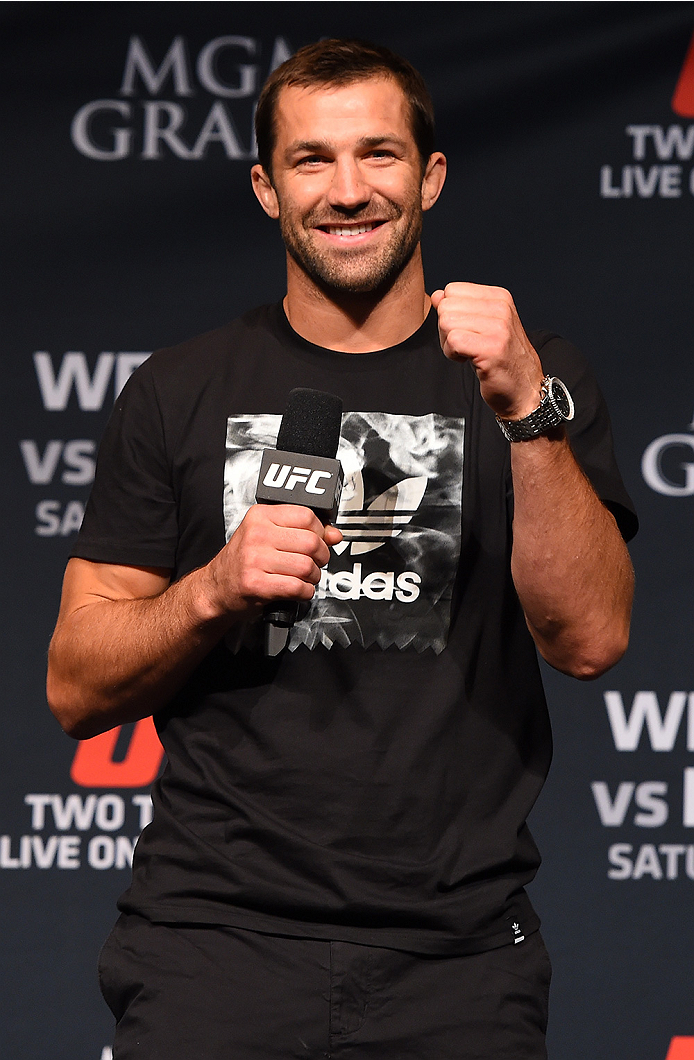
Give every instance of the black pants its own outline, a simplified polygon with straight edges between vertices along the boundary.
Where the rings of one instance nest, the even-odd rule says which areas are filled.
[[[544,1060],[550,964],[540,933],[528,936],[522,943],[464,957],[433,957],[350,943],[268,935],[234,928],[151,923],[138,916],[122,916],[105,944],[100,961],[101,989],[117,1020],[113,1060],[367,1060]]]

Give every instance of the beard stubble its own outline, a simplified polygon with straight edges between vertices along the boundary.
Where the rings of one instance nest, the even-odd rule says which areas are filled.
[[[287,251],[300,268],[322,289],[349,294],[372,293],[391,288],[412,257],[420,241],[422,228],[422,214],[420,197],[403,207],[384,199],[377,220],[397,221],[408,215],[408,222],[401,228],[396,228],[387,243],[375,251],[361,247],[338,249],[331,253],[329,249],[320,250],[309,235],[318,225],[331,225],[367,223],[376,218],[354,212],[348,216],[325,218],[314,210],[303,218],[296,218],[280,204],[280,230]]]

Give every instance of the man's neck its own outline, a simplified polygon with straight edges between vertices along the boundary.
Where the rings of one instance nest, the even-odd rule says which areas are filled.
[[[288,256],[287,267],[287,294],[284,300],[284,308],[291,327],[305,339],[324,348],[356,354],[385,349],[405,340],[421,326],[429,312],[430,300],[425,290],[419,247],[413,257],[392,286],[386,292],[359,294],[326,291],[320,288]]]

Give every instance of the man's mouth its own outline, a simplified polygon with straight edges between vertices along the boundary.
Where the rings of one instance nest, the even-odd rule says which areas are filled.
[[[384,224],[384,221],[372,221],[347,225],[347,224],[334,225],[328,224],[321,224],[316,227],[330,235],[345,238],[351,238],[369,233]]]

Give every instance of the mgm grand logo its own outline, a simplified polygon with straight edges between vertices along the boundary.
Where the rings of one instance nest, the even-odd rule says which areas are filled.
[[[687,432],[666,434],[656,438],[649,444],[643,454],[641,465],[644,480],[651,489],[665,496],[684,497],[694,495],[694,419],[687,429]]]
[[[99,98],[84,104],[74,116],[71,127],[71,137],[74,147],[83,155],[96,161],[116,161],[130,157],[151,160],[166,158],[197,160],[205,158],[211,145],[230,160],[255,160],[256,150],[253,129],[253,114],[260,87],[268,75],[293,53],[285,38],[276,37],[271,41],[243,35],[233,34],[217,37],[207,42],[196,56],[192,55],[186,39],[179,35],[168,46],[159,44],[152,49],[138,35],[130,38],[117,98]],[[160,98],[164,94],[174,98]]]

